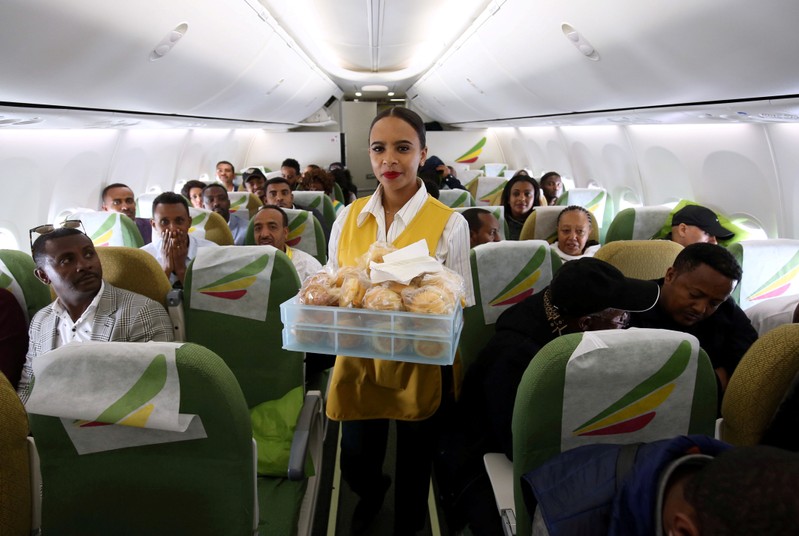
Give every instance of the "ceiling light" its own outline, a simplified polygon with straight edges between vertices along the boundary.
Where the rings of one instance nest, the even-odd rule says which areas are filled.
[[[357,97],[361,97],[362,95],[362,93],[360,92],[356,92],[355,95]]]
[[[388,92],[387,95],[389,97],[393,97],[395,94],[395,92]]]
[[[362,87],[362,91],[371,92],[385,92],[389,90],[388,86],[376,84],[377,85],[366,85]]]

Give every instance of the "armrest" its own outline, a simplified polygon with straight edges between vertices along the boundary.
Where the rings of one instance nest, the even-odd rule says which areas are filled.
[[[484,455],[484,462],[494,493],[495,499],[500,516],[502,520],[503,530],[506,536],[511,536],[516,534],[516,524],[515,507],[513,485],[513,466],[511,461],[502,453],[488,453]]]
[[[183,308],[183,289],[171,289],[167,295],[167,311],[171,320],[174,332],[174,340],[177,342],[185,342],[185,318]]]
[[[309,391],[306,395],[298,419],[292,442],[289,459],[288,476],[289,480],[299,481],[306,478],[304,467],[307,456],[312,434],[315,426],[317,427],[322,425],[321,414],[322,403],[321,394],[317,391]]]

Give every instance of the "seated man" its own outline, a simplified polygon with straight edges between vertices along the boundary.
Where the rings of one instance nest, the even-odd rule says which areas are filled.
[[[285,253],[291,260],[298,274],[301,283],[309,276],[319,271],[322,267],[318,260],[304,251],[291,248],[285,244],[288,237],[288,216],[281,208],[275,205],[266,205],[260,208],[253,219],[253,232],[255,243],[259,245],[269,245]]]
[[[522,477],[522,488],[527,510],[533,520],[533,535],[546,525],[548,534],[579,534],[586,535],[629,534],[710,536],[715,535],[794,534],[799,523],[799,497],[796,492],[799,479],[799,454],[772,447],[760,446],[731,448],[728,444],[704,436],[692,435],[633,445],[596,444],[579,447],[562,453]]]
[[[448,166],[438,157],[434,155],[427,157],[423,165],[420,166],[419,173],[432,172],[436,178],[438,188],[461,189],[466,189],[454,174],[454,170]]]
[[[16,390],[26,358],[25,359],[28,343],[27,322],[23,311],[15,297],[9,290],[0,287],[0,374],[4,374]]]
[[[675,213],[672,218],[672,231],[664,238],[686,246],[696,243],[706,243],[717,244],[719,240],[725,240],[733,237],[734,233],[722,227],[715,213],[711,210],[705,207],[697,205],[687,205]]]
[[[469,225],[470,235],[470,249],[478,245],[490,242],[496,242],[501,241],[499,230],[499,222],[490,211],[479,208],[472,208],[461,213]]]
[[[717,375],[719,390],[719,404],[730,377],[744,354],[755,341],[758,336],[750,321],[731,296],[734,286],[740,282],[742,271],[736,260],[725,248],[714,244],[698,243],[685,247],[678,255],[663,279],[656,281],[662,289],[656,306],[649,311],[631,314],[631,326],[675,330],[695,335],[708,355]]]
[[[242,173],[243,182],[247,191],[254,194],[265,204],[265,196],[266,178],[259,168],[249,168]]]
[[[118,212],[127,216],[135,222],[145,244],[150,243],[152,239],[150,221],[146,218],[139,218],[135,217],[136,211],[136,204],[133,191],[126,185],[121,183],[113,183],[104,188],[101,195],[102,201],[101,211],[110,212]]]
[[[222,183],[228,192],[236,191],[236,187],[234,183],[235,177],[235,170],[233,165],[227,161],[219,161],[216,166],[216,174],[218,181]]]
[[[546,204],[551,206],[556,205],[559,198],[562,192],[562,180],[560,175],[557,172],[551,171],[544,174],[539,181],[542,192],[546,201]]]
[[[301,175],[300,166],[297,160],[290,158],[286,158],[281,164],[280,170],[284,179],[286,180],[289,185],[291,190],[296,190],[299,184],[299,180]]]
[[[202,192],[206,185],[204,182],[197,180],[188,180],[181,189],[181,194],[190,202],[193,207],[201,209],[203,208],[202,197]],[[151,228],[148,221],[148,227]]]
[[[549,286],[506,310],[496,322],[496,332],[466,374],[450,431],[446,431],[437,465],[440,486],[454,516],[453,523],[457,526],[468,518],[474,534],[502,534],[499,517],[493,502],[491,489],[482,459],[486,452],[502,452],[512,458],[511,423],[517,388],[526,369],[539,350],[560,335],[588,331],[626,328],[629,311],[641,311],[653,308],[659,295],[655,282],[626,278],[618,269],[603,261],[592,258],[584,258],[567,263],[556,272]]]
[[[276,177],[266,181],[266,191],[265,204],[275,205],[282,208],[289,208],[310,211],[323,227],[326,241],[329,240],[329,230],[333,222],[327,222],[321,213],[317,210],[294,204],[294,195],[292,191],[294,189],[289,181],[281,177]]]
[[[228,193],[222,185],[218,184],[211,184],[204,188],[202,194],[203,208],[215,212],[223,217],[228,225],[233,236],[235,245],[243,245],[245,240],[248,222],[238,217],[231,217],[230,208],[230,201]]]
[[[153,200],[153,216],[151,223],[154,233],[154,241],[140,248],[156,258],[173,285],[182,287],[184,281],[187,266],[196,255],[198,247],[205,247],[216,246],[216,244],[203,238],[198,238],[188,233],[191,223],[191,218],[188,207],[188,203],[184,197],[173,192],[164,192]]]
[[[164,308],[159,304],[143,296],[117,288],[103,281],[101,264],[92,241],[78,229],[62,228],[38,237],[32,247],[36,278],[51,286],[57,298],[54,302],[38,312],[31,321],[29,332],[29,347],[18,388],[23,403],[27,400],[32,379],[32,360],[41,354],[72,342],[97,341],[122,341],[127,342],[170,341],[174,339],[172,324]]]

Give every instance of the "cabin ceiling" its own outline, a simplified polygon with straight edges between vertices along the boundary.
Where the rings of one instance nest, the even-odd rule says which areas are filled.
[[[502,125],[730,121],[763,120],[798,121],[799,71],[794,67],[799,46],[799,14],[794,0],[713,0],[660,2],[558,0],[237,0],[233,1],[189,0],[118,2],[91,0],[70,3],[57,0],[3,0],[0,11],[0,112],[26,106],[49,107],[41,127],[60,124],[55,120],[76,110],[98,125],[124,128],[132,113],[166,118],[166,124],[238,125],[278,129],[326,123],[325,104],[335,99],[387,100],[390,90],[432,119],[456,128],[479,128]],[[0,119],[0,128],[36,126],[10,116]],[[364,86],[385,85],[385,91],[364,91]]]

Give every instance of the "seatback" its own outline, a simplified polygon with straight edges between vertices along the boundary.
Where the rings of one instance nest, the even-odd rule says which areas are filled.
[[[716,382],[711,363],[694,336],[678,332],[650,329],[631,329],[579,333],[559,337],[542,348],[525,371],[517,391],[512,423],[514,492],[518,536],[531,536],[531,521],[525,507],[519,483],[521,476],[561,452],[586,444],[647,442],[683,434],[714,434],[716,413]]]
[[[145,218],[152,219],[152,204],[154,200],[161,193],[157,192],[147,192],[149,193],[140,194],[136,199],[136,216],[140,218]]]
[[[309,210],[314,209],[320,212],[325,220],[322,222],[323,228],[330,229],[336,218],[336,211],[329,196],[323,192],[319,191],[293,191],[295,205],[300,205],[304,208]]]
[[[201,248],[188,269],[184,285],[184,306],[187,341],[201,344],[218,353],[231,369],[239,382],[249,407],[282,397],[291,389],[303,384],[303,353],[282,350],[282,324],[278,305],[297,294],[300,282],[293,265],[286,255],[270,246],[229,246],[217,248]]]
[[[26,316],[28,322],[34,316],[37,311],[47,305],[52,301],[49,288],[34,276],[35,264],[32,258],[29,254],[15,250],[0,249],[0,288],[5,288],[14,295]]]
[[[97,342],[89,344],[64,346],[38,358],[40,360],[29,404],[31,426],[40,456],[43,487],[42,512],[42,531],[60,534],[208,534],[251,534],[255,516],[255,478],[251,427],[246,403],[233,374],[217,354],[194,344]],[[198,416],[205,435],[195,438],[196,419],[185,433],[152,431],[148,427],[180,429],[175,413]],[[154,435],[166,435],[176,442],[154,444]],[[172,426],[156,424],[158,416],[165,415]],[[98,377],[117,378],[118,382],[98,381]],[[164,399],[178,395],[180,400],[172,404]],[[95,425],[102,421],[129,425]]]
[[[470,207],[474,206],[474,200],[471,193],[467,190],[455,189],[443,189],[439,191],[439,201],[452,208],[461,207]]]
[[[565,207],[559,206],[545,206],[536,207],[531,214],[527,217],[520,233],[520,240],[545,240],[551,244],[557,241],[557,221],[558,215],[562,212]],[[589,211],[592,227],[588,240],[600,241],[600,232],[596,217],[593,213]]]
[[[780,296],[799,295],[799,240],[791,239],[771,239],[769,240],[749,240],[731,244],[728,248],[743,269],[743,275],[741,281],[733,291],[732,296],[741,308],[745,310],[761,301]]]
[[[505,172],[507,169],[507,164],[503,163],[485,163],[480,169],[485,172],[485,176],[496,177],[508,176]]]
[[[500,237],[502,240],[506,240],[509,233],[508,224],[504,217],[504,206],[499,205],[497,206],[488,206],[478,207],[491,212],[494,217],[498,220]],[[456,207],[452,209],[457,212],[462,213],[471,208],[476,208],[474,207]]]
[[[191,226],[188,233],[195,233],[195,236],[209,240],[219,245],[233,245],[233,235],[227,223],[222,216],[212,211],[201,209],[197,209],[193,207],[189,207],[190,215],[192,219]]]
[[[479,176],[466,183],[465,188],[473,195],[475,206],[488,206],[486,205],[498,206],[502,206],[501,198],[503,190],[508,179],[496,176]]]
[[[620,270],[625,276],[640,279],[659,279],[665,277],[666,270],[673,265],[674,260],[683,248],[680,244],[671,241],[661,240],[623,240],[602,245],[593,257],[607,262]]]
[[[644,206],[627,208],[618,212],[610,223],[607,233],[605,243],[621,240],[649,240],[658,234],[665,225],[671,221],[672,209],[664,205]]]
[[[333,195],[334,199],[345,205],[347,204],[347,200],[341,187],[337,182],[334,182],[333,187]]]
[[[575,188],[564,192],[558,199],[557,204],[562,206],[575,205],[581,206],[587,209],[593,214],[599,229],[599,242],[604,244],[609,224],[612,220],[614,215],[614,211],[612,199],[604,189],[584,188]]]
[[[459,346],[465,371],[476,359],[482,349],[493,335],[496,321],[500,314],[513,305],[548,286],[554,274],[561,265],[561,261],[545,241],[530,240],[526,241],[504,241],[488,243],[477,246],[470,251],[472,280],[476,305],[464,309],[464,328],[461,335]]]
[[[289,219],[289,232],[287,242],[288,246],[305,252],[313,256],[323,265],[327,263],[327,245],[321,224],[311,212],[297,209],[283,209]],[[253,230],[253,221],[251,220],[248,227],[244,245],[255,245]]]
[[[0,515],[0,534],[9,535],[27,535],[31,533],[32,519],[31,469],[30,465],[27,439],[29,430],[27,413],[17,394],[6,377],[0,372],[0,461]]]
[[[263,204],[259,198],[254,194],[244,191],[240,192],[228,192],[230,203],[231,216],[237,212],[243,212],[247,214],[246,217],[247,220],[254,216],[257,211]]]
[[[789,395],[797,396],[799,373],[799,324],[786,324],[775,328],[758,339],[749,349],[743,357],[731,377],[722,401],[721,412],[723,418],[720,429],[720,439],[738,446],[760,445],[764,433],[772,422]],[[784,435],[796,437],[797,431],[794,426],[792,430],[782,431]]]
[[[116,287],[143,295],[167,307],[167,295],[172,289],[168,278],[156,259],[151,255],[143,250],[124,247],[109,247],[97,249],[103,270],[103,279]]]
[[[70,216],[70,219],[76,219],[81,221],[86,233],[90,238],[96,247],[111,246],[124,246],[137,248],[144,245],[143,239],[134,221],[121,213],[115,212],[76,212]]]

